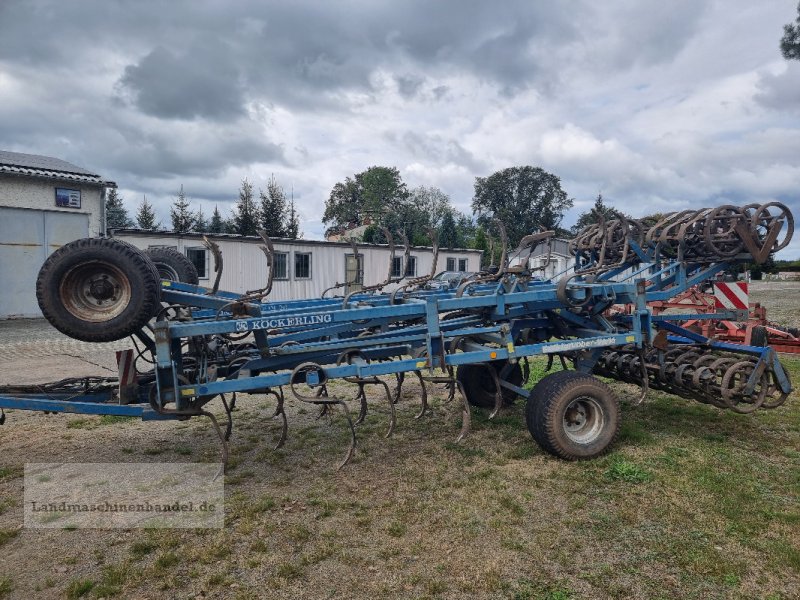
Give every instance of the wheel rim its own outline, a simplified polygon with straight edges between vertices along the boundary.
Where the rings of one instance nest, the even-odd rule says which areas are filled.
[[[176,270],[170,266],[163,263],[156,263],[157,270],[159,275],[160,279],[165,280],[177,282],[181,280]]]
[[[592,443],[600,436],[605,424],[605,415],[599,403],[593,398],[586,396],[575,399],[568,405],[564,414],[563,423],[564,430],[569,439],[575,443],[584,444]]]
[[[66,310],[79,319],[90,322],[105,322],[121,314],[131,301],[131,286],[127,277],[118,267],[102,261],[92,261],[75,267],[68,271],[62,280],[59,290],[60,299]]]

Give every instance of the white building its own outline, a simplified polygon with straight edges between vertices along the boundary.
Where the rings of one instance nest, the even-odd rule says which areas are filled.
[[[529,268],[538,270],[533,274],[546,279],[550,279],[564,272],[573,266],[575,261],[573,256],[569,254],[568,247],[569,241],[554,237],[548,250],[548,243],[541,244],[535,248],[530,257],[528,263]],[[510,262],[513,265],[518,264],[520,260],[514,260],[513,253]]]
[[[105,228],[105,189],[117,185],[96,174],[56,158],[12,152],[0,151],[0,283],[0,318],[41,316],[35,296],[35,283],[40,267],[51,252],[73,240],[101,235]]]
[[[325,290],[339,283],[355,283],[359,271],[363,272],[363,284],[371,285],[387,279],[391,254],[387,245],[357,244],[360,265],[354,259],[350,243],[307,240],[272,239],[275,252],[275,271],[271,299],[280,300],[320,297]],[[236,292],[243,292],[264,287],[267,279],[267,265],[265,256],[260,247],[263,243],[259,238],[220,234],[206,234],[208,238],[219,245],[223,258],[223,272],[219,289]],[[201,286],[212,285],[215,278],[213,258],[202,242],[203,234],[122,229],[113,231],[114,237],[128,242],[141,249],[157,247],[171,247],[185,254],[197,266]],[[392,278],[399,278],[403,273],[410,277],[424,276],[432,271],[433,249],[426,247],[411,247],[408,264],[403,264],[404,248],[398,245],[392,265]],[[436,273],[446,270],[479,271],[481,251],[468,249],[440,250],[436,268]],[[337,290],[338,294],[356,289],[358,284]],[[394,287],[388,286],[386,290],[391,291]]]

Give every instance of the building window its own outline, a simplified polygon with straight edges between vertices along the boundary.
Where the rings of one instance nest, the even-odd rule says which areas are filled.
[[[288,279],[288,253],[282,252],[275,252],[273,259],[273,279],[278,280],[284,280]]]
[[[186,248],[185,251],[187,257],[195,267],[198,273],[199,279],[204,279],[208,278],[208,250],[204,247],[194,247],[192,248]]]
[[[467,263],[468,263],[467,259],[459,259],[458,262],[458,270],[464,272],[468,271],[467,270]]]
[[[408,264],[406,265],[405,274],[406,277],[411,277],[416,276],[416,272],[417,262],[416,257],[410,255],[408,259]]]
[[[456,269],[456,259],[451,257],[446,259],[446,270],[449,271],[455,271]]]
[[[392,262],[392,266],[391,277],[398,279],[402,277],[402,257],[394,256]]]
[[[311,253],[305,253],[295,252],[294,259],[295,270],[294,277],[296,279],[311,279]]]

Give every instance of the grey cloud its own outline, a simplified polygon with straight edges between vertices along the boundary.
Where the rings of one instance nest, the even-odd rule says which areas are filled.
[[[452,139],[446,139],[439,135],[431,134],[419,134],[409,130],[401,138],[402,142],[410,151],[413,155],[428,163],[441,164],[446,164],[450,163],[466,167],[472,171],[480,172],[486,168],[485,164],[478,160],[457,141]]]
[[[137,64],[127,66],[119,82],[122,88],[131,94],[135,104],[143,113],[158,117],[188,119],[199,117],[216,120],[228,120],[241,116],[244,112],[244,91],[237,68],[223,44],[215,40],[206,40],[196,43],[180,56],[160,46],[156,47]]]
[[[768,73],[762,74],[758,83],[759,92],[756,96],[757,101],[766,107],[782,111],[796,112],[800,111],[800,62],[787,61],[785,71],[776,75]]]

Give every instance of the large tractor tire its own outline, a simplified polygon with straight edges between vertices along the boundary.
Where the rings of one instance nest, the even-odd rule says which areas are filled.
[[[563,371],[549,375],[538,382],[533,389],[526,406],[526,423],[533,438],[546,452],[567,460],[590,459],[606,453],[617,437],[621,421],[618,399],[612,390],[597,378],[573,371]]]
[[[62,246],[49,257],[41,268],[36,283],[37,300],[44,316],[58,330],[75,339],[91,342],[107,342],[122,339],[144,326],[156,313],[160,306],[160,282],[158,272],[144,252],[125,242],[116,239],[93,238],[78,240]]]
[[[487,367],[481,364],[465,364],[458,367],[456,375],[456,379],[462,384],[468,401],[471,405],[482,408],[491,408],[495,406],[495,399],[496,387],[492,376]],[[515,364],[506,379],[509,382],[516,386],[521,386],[523,376],[520,364]],[[516,393],[506,388],[502,388],[504,404],[511,404],[517,397]],[[492,368],[499,374],[507,361],[495,361],[488,364]]]
[[[200,282],[198,272],[195,266],[183,253],[171,248],[149,248],[145,252],[150,259],[155,265],[162,280],[172,281],[196,285]]]

